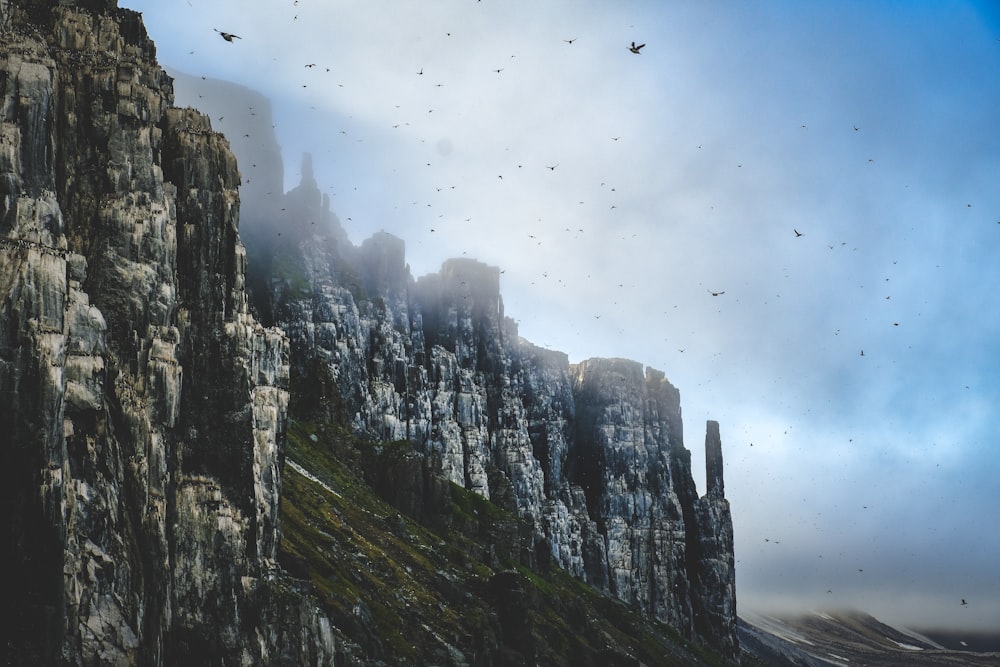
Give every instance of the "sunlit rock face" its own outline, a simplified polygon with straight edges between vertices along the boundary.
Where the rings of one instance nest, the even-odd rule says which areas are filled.
[[[497,268],[466,258],[446,260],[439,272],[413,279],[405,262],[403,241],[383,232],[354,247],[322,200],[306,161],[303,182],[289,194],[289,207],[298,206],[304,219],[322,220],[320,228],[292,218],[281,220],[282,241],[271,255],[267,275],[266,315],[289,334],[296,399],[376,440],[408,440],[435,472],[519,514],[533,530],[521,558],[531,565],[551,562],[689,636],[703,638],[736,656],[731,521],[721,489],[721,444],[718,452],[712,493],[699,501],[691,473],[690,452],[684,447],[679,394],[662,373],[623,359],[593,359],[571,366],[565,354],[540,348],[520,338],[512,320],[504,316]]]
[[[246,261],[237,231],[239,174],[226,140],[197,112],[172,108],[172,83],[155,62],[154,50],[137,13],[117,9],[114,1],[70,2],[0,2],[0,456],[0,572],[6,607],[17,612],[3,624],[0,650],[11,664],[266,664],[278,638],[308,649],[313,664],[332,662],[336,646],[310,603],[283,595],[279,606],[268,606],[281,575],[275,566],[280,467],[288,401],[288,346],[281,331],[263,328],[250,314],[244,286]]]

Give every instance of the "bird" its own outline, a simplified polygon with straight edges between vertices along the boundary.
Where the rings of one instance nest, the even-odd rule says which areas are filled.
[[[574,38],[570,39],[564,39],[563,41],[569,44],[572,44],[578,38]]]
[[[555,168],[559,166],[558,163],[556,165],[552,166],[545,165],[546,167],[547,168],[553,171],[554,171]]]
[[[804,235],[804,234],[793,228],[793,231],[796,237],[800,237]]]
[[[725,293],[725,291],[721,291],[715,292],[717,291],[708,290],[708,291],[713,297],[721,295]]]
[[[630,52],[635,54],[639,54],[641,49],[646,45],[644,44],[637,45],[633,40],[629,48]]]
[[[222,38],[228,42],[233,42],[234,39],[242,39],[240,36],[230,33],[216,29],[212,29],[221,35]]]
[[[966,606],[968,604],[966,600],[963,597],[961,600],[961,604],[962,606]]]

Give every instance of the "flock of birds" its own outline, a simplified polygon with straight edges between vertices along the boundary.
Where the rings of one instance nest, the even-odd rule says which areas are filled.
[[[213,28],[225,41],[232,43],[234,39],[242,39],[240,36],[235,34]],[[633,40],[627,50],[634,54],[640,54],[641,49],[645,47],[645,43],[637,45]],[[569,44],[573,44],[576,40],[576,38],[562,40]],[[311,64],[307,64],[306,67],[315,67],[315,63]],[[423,68],[421,68],[418,74],[423,75]],[[494,70],[498,73],[502,71],[502,68]],[[855,131],[859,128],[855,127]]]
[[[805,239],[802,243],[807,243],[818,235],[816,231],[808,227],[808,222],[806,226],[792,228],[789,237],[796,239]],[[630,53],[636,55],[641,55],[646,47],[646,43],[638,43],[633,40],[624,48]],[[234,43],[234,40],[242,40],[241,36],[233,33],[217,29],[213,29],[226,43]],[[738,296],[739,287],[731,285],[725,285],[729,290],[729,294],[728,299],[720,299],[718,303],[722,304],[727,303],[732,300],[734,296]],[[548,163],[540,164],[539,169],[543,167],[550,172],[555,172],[559,168],[561,163],[558,161],[553,160]],[[705,288],[710,297],[715,298],[722,297],[727,294],[727,289],[719,289]],[[866,123],[845,125],[843,129],[848,135],[852,132],[857,133],[861,132],[861,126]],[[533,244],[541,244],[542,240],[538,234],[528,234],[528,240]],[[568,45],[572,45],[577,42],[577,38],[563,38],[561,41]],[[584,228],[576,228],[572,231],[568,226],[565,231],[575,234],[582,234]],[[496,67],[491,71],[498,75],[506,71],[507,67]],[[866,357],[864,349],[859,349],[855,346],[850,354],[854,354],[853,350],[857,350],[857,356]],[[414,70],[416,74],[421,77],[425,77],[425,71],[424,66]],[[317,63],[310,62],[303,65],[308,69],[313,69],[317,67]],[[437,189],[439,192],[446,188],[450,189],[454,189],[455,185],[443,185]],[[869,356],[878,359],[877,350],[870,349],[869,353],[875,352]],[[565,160],[566,166],[561,169],[559,173],[571,168],[569,162]],[[497,174],[496,180],[500,181],[504,180],[504,174]],[[621,136],[612,136],[611,140],[617,142],[621,139]],[[776,545],[781,543],[777,540],[771,540],[765,539],[766,542],[771,542]],[[961,606],[967,606],[967,601],[963,598],[961,601]],[[827,244],[827,247],[832,251],[836,246]],[[472,217],[465,217],[464,222],[470,222]],[[441,227],[433,227],[429,230],[433,232]],[[437,82],[436,86],[440,87],[445,84]],[[868,164],[873,162],[873,158],[868,158]],[[346,130],[341,130],[341,134],[347,135]],[[548,278],[549,274],[544,272],[543,277]],[[893,326],[899,326],[899,322],[893,322]],[[678,352],[684,352],[684,348],[678,348]],[[594,317],[600,319],[600,314],[595,314]],[[517,168],[519,169],[523,166],[517,163]],[[611,204],[611,208],[616,208],[616,204]],[[712,287],[722,287],[716,283]],[[401,125],[394,125],[393,127],[397,129]],[[428,114],[435,110],[432,109],[427,111]],[[863,568],[858,568],[858,572],[862,572]],[[704,291],[700,298],[704,299]],[[827,593],[833,593],[831,588]],[[887,301],[890,296],[885,296]],[[806,125],[800,126],[805,129]],[[602,188],[605,183],[601,183]],[[417,201],[412,203],[416,205]],[[431,203],[426,205],[430,207]],[[625,285],[619,285],[621,288]],[[698,148],[702,148],[699,144]],[[742,167],[742,163],[738,166]],[[788,228],[784,228],[786,232]]]
[[[229,43],[233,43],[236,40],[242,39],[240,35],[230,32],[213,28],[214,31],[224,40]],[[640,55],[646,46],[646,43],[637,43],[633,40],[626,48],[631,54]],[[726,290],[720,289],[707,289],[706,291],[713,297],[719,297],[726,294]],[[793,228],[792,231],[796,239],[805,236],[804,232],[800,231],[797,228]],[[559,166],[558,162],[554,164],[545,164],[544,167],[550,171],[555,171]],[[540,245],[541,242],[535,234],[529,234],[528,237],[536,244]],[[574,44],[577,40],[577,38],[564,38],[562,41],[570,45]],[[316,67],[317,63],[306,63],[305,68],[311,69]],[[859,132],[861,128],[855,123],[852,127],[854,132]],[[424,76],[424,69],[422,66],[416,73],[420,76]],[[493,71],[498,74],[504,71],[504,68],[500,67],[493,70]],[[862,348],[858,353],[860,357],[864,357],[865,353]],[[617,141],[622,137],[618,136],[610,138],[614,141]],[[503,175],[501,174],[497,175],[498,180],[503,181]],[[612,204],[610,208],[615,209],[618,205]],[[464,221],[469,222],[472,217],[467,217]],[[341,134],[347,134],[346,130],[341,130]],[[435,232],[436,228],[432,227],[429,231]],[[899,326],[899,322],[894,322],[893,326]],[[397,129],[400,124],[396,124],[392,126]],[[584,229],[580,228],[577,232],[582,233]],[[828,245],[831,250],[836,246]],[[433,108],[427,112],[429,113],[433,112]],[[868,162],[871,163],[873,160],[869,158]],[[518,168],[522,168],[522,165],[518,164]],[[437,86],[441,86],[444,84],[438,83]],[[802,125],[803,129],[807,127],[806,125]],[[440,192],[442,188],[438,187],[438,191]],[[449,188],[454,189],[454,184]],[[544,277],[549,276],[545,272]],[[600,315],[594,315],[599,319]],[[610,189],[614,192],[614,187]],[[571,231],[568,227],[566,231]],[[887,301],[890,297],[886,296]],[[682,352],[683,348],[678,350]],[[330,71],[328,67],[326,71]],[[697,148],[701,148],[700,144]],[[738,166],[742,167],[742,163]],[[600,186],[604,186],[603,182]],[[533,281],[531,285],[535,284]]]

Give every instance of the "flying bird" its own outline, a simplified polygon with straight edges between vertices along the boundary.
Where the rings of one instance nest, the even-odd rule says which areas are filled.
[[[644,44],[637,45],[633,40],[629,48],[630,52],[635,54],[639,54],[641,49],[646,45]]]
[[[219,33],[222,38],[228,42],[233,42],[234,39],[242,39],[240,36],[230,33],[216,29],[212,29]]]
[[[564,39],[563,41],[569,44],[572,44],[578,38],[574,38],[570,39]]]
[[[718,292],[710,290],[706,290],[714,297],[724,294],[725,294],[725,291],[718,291]]]
[[[961,600],[961,604],[962,606],[966,606],[968,604],[966,600],[963,597]]]
[[[804,234],[793,228],[793,231],[796,237],[800,237],[804,235]]]

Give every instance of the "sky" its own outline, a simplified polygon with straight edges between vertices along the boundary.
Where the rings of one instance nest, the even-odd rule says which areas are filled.
[[[119,0],[119,5],[141,11],[163,66],[245,85],[270,97],[289,189],[299,183],[302,152],[312,153],[316,179],[354,244],[382,229],[404,239],[413,276],[436,271],[450,257],[469,256],[499,267],[505,310],[530,342],[566,352],[573,363],[591,357],[626,357],[663,371],[681,393],[686,438],[702,493],[704,422],[721,422],[727,495],[733,509],[739,611],[798,611],[852,607],[899,625],[1000,628],[1000,535],[995,518],[1000,492],[1000,7],[988,1],[788,0],[649,1],[545,0]],[[214,29],[241,36],[227,43]]]

